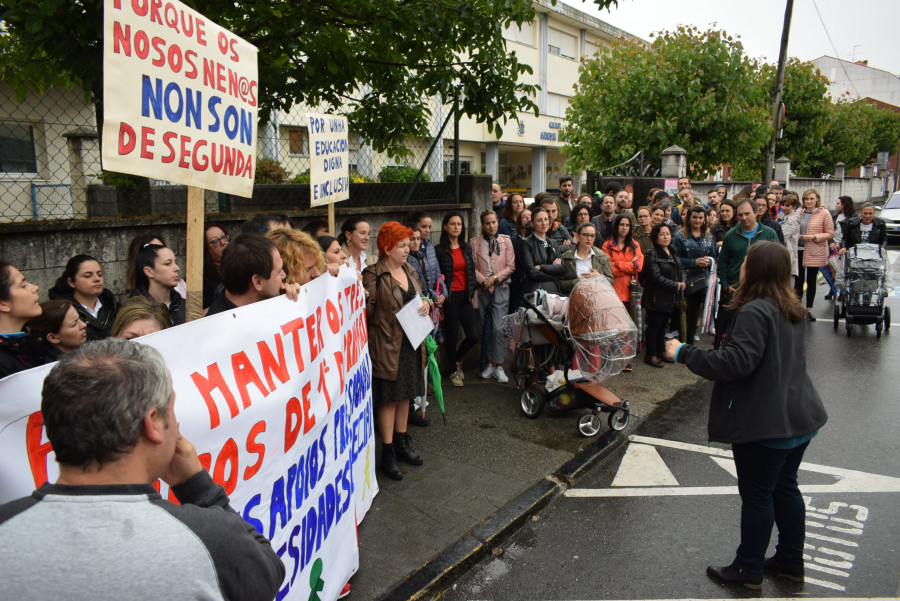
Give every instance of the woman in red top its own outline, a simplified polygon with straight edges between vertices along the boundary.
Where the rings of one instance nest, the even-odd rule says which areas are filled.
[[[463,372],[460,361],[478,342],[478,322],[472,302],[477,283],[471,247],[465,237],[465,229],[462,214],[456,211],[449,211],[444,216],[440,241],[436,248],[441,271],[450,293],[444,305],[444,331],[447,358],[451,368],[455,368],[455,372],[451,374],[450,381],[453,386],[463,386]],[[465,336],[463,341],[457,348],[458,334],[461,325]]]
[[[615,219],[613,226],[614,235],[607,239],[601,249],[609,256],[614,280],[614,287],[620,300],[628,307],[630,302],[630,291],[629,287],[631,280],[639,274],[643,266],[644,257],[639,244],[633,240],[631,219],[626,215],[620,214]]]

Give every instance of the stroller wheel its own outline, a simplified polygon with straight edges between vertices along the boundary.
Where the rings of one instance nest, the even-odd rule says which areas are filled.
[[[586,437],[593,437],[599,432],[601,425],[601,421],[599,416],[593,411],[586,413],[579,417],[578,422],[578,429],[581,434]]]
[[[889,331],[891,322],[891,313],[889,307],[884,307],[884,328],[885,332]]]
[[[881,321],[877,321],[875,325],[876,337],[876,339],[880,339],[882,334],[883,322]]]
[[[847,318],[846,325],[846,333],[847,337],[851,337],[852,326],[852,322],[848,319]]]
[[[630,412],[622,409],[618,409],[610,414],[608,420],[608,424],[611,429],[615,431],[621,431],[627,426],[629,419]]]
[[[834,329],[836,332],[839,326],[840,312],[840,307],[836,302],[833,309],[833,321]]]
[[[526,416],[533,419],[538,417],[543,410],[545,403],[545,399],[543,393],[536,387],[530,386],[521,393],[520,400],[520,405],[523,412]]]

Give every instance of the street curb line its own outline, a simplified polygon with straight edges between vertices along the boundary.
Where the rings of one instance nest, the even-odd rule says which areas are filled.
[[[421,566],[396,587],[379,597],[378,601],[394,601],[403,599],[414,601],[438,598],[460,575],[466,572],[491,554],[492,550],[524,526],[526,522],[556,498],[564,493],[580,475],[600,461],[626,440],[619,432],[609,431],[588,447],[563,465],[551,476],[545,477],[519,495],[486,520],[463,536],[434,559]]]

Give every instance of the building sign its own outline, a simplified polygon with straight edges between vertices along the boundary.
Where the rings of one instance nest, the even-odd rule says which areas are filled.
[[[247,197],[252,195],[256,159],[258,102],[257,49],[177,0],[104,0],[104,108],[102,165],[105,170],[144,176]]]

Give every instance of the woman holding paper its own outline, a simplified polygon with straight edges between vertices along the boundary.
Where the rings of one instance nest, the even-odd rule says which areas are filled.
[[[411,447],[407,427],[410,399],[424,394],[424,345],[414,350],[395,314],[416,298],[422,299],[418,311],[420,315],[427,315],[431,309],[431,301],[423,296],[422,283],[407,260],[412,229],[397,222],[387,222],[380,228],[377,239],[377,246],[380,258],[377,263],[362,270],[363,284],[367,294],[366,312],[373,380],[372,391],[376,414],[376,425],[383,442],[380,466],[383,473],[391,479],[400,480],[403,476],[397,463],[399,459],[411,465],[422,465],[423,459]]]

